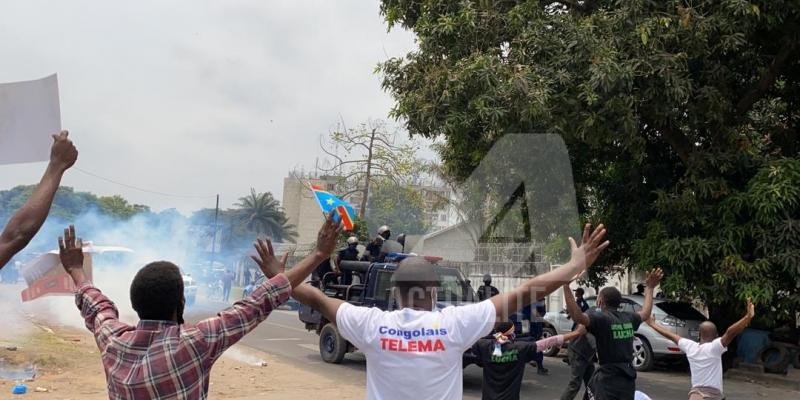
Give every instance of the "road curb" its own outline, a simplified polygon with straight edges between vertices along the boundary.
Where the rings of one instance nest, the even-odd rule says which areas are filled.
[[[740,381],[751,383],[760,383],[779,388],[800,391],[800,379],[796,376],[800,376],[800,370],[791,371],[788,376],[764,373],[752,368],[730,368],[725,374],[725,378]]]

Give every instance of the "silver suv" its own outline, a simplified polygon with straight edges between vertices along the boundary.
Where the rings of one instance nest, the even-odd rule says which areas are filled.
[[[653,313],[657,322],[671,330],[682,337],[698,340],[699,336],[699,324],[706,320],[705,316],[694,308],[690,303],[665,300],[661,299],[654,299]],[[633,364],[637,371],[647,371],[651,369],[656,358],[682,357],[683,353],[676,344],[657,333],[645,323],[642,323],[636,333],[636,339],[634,343],[634,355]],[[544,318],[554,326],[559,334],[567,333],[571,330],[573,323],[564,309],[559,312],[548,312]],[[620,306],[620,311],[633,312],[640,312],[644,302],[644,297],[636,295],[625,295]],[[592,296],[584,298],[591,308],[595,307],[596,297]]]

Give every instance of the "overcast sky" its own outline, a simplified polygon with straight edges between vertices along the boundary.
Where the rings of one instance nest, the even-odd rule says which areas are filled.
[[[228,207],[252,188],[273,192],[280,199],[283,179],[291,168],[310,167],[321,153],[318,148],[319,135],[327,133],[342,116],[350,127],[369,118],[385,120],[394,100],[380,88],[380,78],[373,73],[377,64],[389,57],[403,55],[415,47],[413,35],[397,28],[388,33],[376,0],[262,1],[145,1],[123,2],[26,0],[0,3],[0,82],[34,80],[58,72],[63,128],[68,129],[80,152],[78,168],[134,186],[180,195],[211,196],[220,192],[222,207]],[[164,197],[115,185],[72,169],[61,184],[102,195],[120,194],[130,200],[159,210],[174,207],[185,213],[214,204],[212,199]],[[0,165],[0,189],[37,182],[46,164]]]

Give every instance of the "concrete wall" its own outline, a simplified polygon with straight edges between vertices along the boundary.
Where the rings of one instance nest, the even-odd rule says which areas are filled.
[[[297,243],[302,244],[312,243],[316,241],[318,231],[324,219],[316,200],[309,189],[295,178],[291,176],[284,178],[282,205],[288,218],[289,223],[295,225],[298,234]],[[311,179],[312,183],[318,183]]]

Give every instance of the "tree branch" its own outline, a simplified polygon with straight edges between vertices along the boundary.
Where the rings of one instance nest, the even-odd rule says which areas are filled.
[[[674,130],[671,126],[668,125],[658,130],[676,153],[683,163],[688,167],[693,146],[689,140],[682,132]]]
[[[742,115],[750,111],[753,105],[764,96],[764,95],[773,85],[775,81],[786,64],[791,54],[797,46],[797,43],[789,37],[784,37],[784,42],[771,64],[758,81],[754,84],[737,104],[736,109],[738,115]]]

